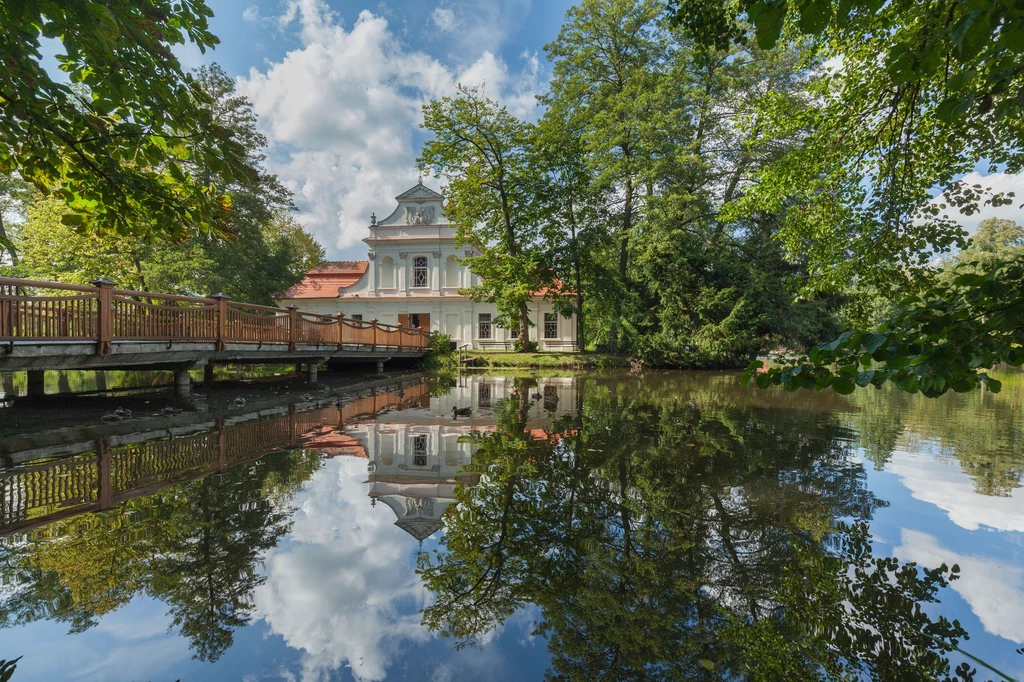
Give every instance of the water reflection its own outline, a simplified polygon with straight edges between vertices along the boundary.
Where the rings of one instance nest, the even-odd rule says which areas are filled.
[[[874,391],[850,396],[753,392],[721,373],[643,376],[592,375],[581,378],[468,377],[454,382],[420,382],[341,403],[328,399],[240,414],[196,416],[186,433],[107,437],[65,444],[74,456],[55,459],[53,439],[20,439],[3,454],[21,465],[0,472],[0,624],[16,635],[38,621],[62,622],[73,634],[46,642],[59,650],[153,601],[165,620],[146,612],[138,622],[161,622],[173,632],[159,644],[165,654],[186,641],[197,664],[171,659],[130,675],[107,667],[98,678],[201,678],[209,668],[217,678],[268,675],[316,680],[343,674],[359,680],[445,678],[530,678],[543,672],[554,679],[972,679],[1003,678],[957,651],[964,648],[1013,677],[1024,668],[1010,643],[1024,640],[1024,574],[1019,554],[1024,539],[1018,395],[954,396],[936,402]],[[452,407],[470,407],[471,415],[452,419]],[[27,663],[18,675],[47,677]],[[451,644],[481,646],[453,653]]]

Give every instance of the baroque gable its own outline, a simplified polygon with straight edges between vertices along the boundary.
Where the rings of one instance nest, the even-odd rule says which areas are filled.
[[[418,226],[449,226],[443,212],[443,196],[438,192],[423,185],[421,179],[418,184],[395,197],[398,205],[390,215],[381,220],[371,219],[371,230],[375,232],[380,228]]]

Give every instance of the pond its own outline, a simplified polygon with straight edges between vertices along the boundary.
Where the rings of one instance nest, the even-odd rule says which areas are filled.
[[[733,373],[655,373],[542,376],[467,375],[451,381],[426,378],[338,400],[325,388],[299,396],[264,385],[246,408],[224,396],[175,410],[141,411],[117,424],[42,424],[0,436],[0,660],[22,656],[12,680],[461,680],[606,679],[727,680],[872,679],[1024,679],[1024,448],[1022,375],[1004,376],[1004,392],[946,396],[936,400],[872,389],[849,396],[743,389]],[[452,417],[455,408],[471,407],[471,415]]]

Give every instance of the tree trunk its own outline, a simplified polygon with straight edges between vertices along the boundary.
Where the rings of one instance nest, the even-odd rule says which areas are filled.
[[[576,305],[576,338],[577,350],[581,352],[585,350],[585,330],[584,326],[583,297],[581,277],[580,251],[575,218],[571,198],[568,203],[569,219],[573,249],[573,262]]]
[[[529,324],[528,307],[526,303],[521,303],[519,311],[519,319],[518,324],[519,328],[520,352],[525,352],[528,350],[529,338]]]
[[[627,281],[629,235],[632,227],[633,184],[631,175],[627,174],[625,181],[623,212],[623,221],[621,232],[619,255],[619,273],[622,284],[625,288]],[[609,339],[609,352],[613,354],[619,354],[619,341],[618,337],[619,323],[622,313],[622,295],[615,298],[613,319]],[[628,147],[623,150],[628,161]]]
[[[2,212],[0,212],[0,257],[6,250],[11,256],[11,261],[14,266],[19,265],[19,260],[18,255],[6,232]]]

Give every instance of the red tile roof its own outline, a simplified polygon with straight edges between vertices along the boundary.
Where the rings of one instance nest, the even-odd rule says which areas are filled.
[[[325,432],[315,432],[303,435],[301,439],[302,445],[307,448],[319,451],[327,458],[346,456],[361,458],[368,458],[367,454],[359,440],[349,435],[335,431],[327,431]]]
[[[328,261],[307,272],[303,280],[289,289],[284,295],[284,299],[313,298],[332,298],[338,296],[338,288],[346,288],[353,285],[361,279],[368,269],[369,261]]]

